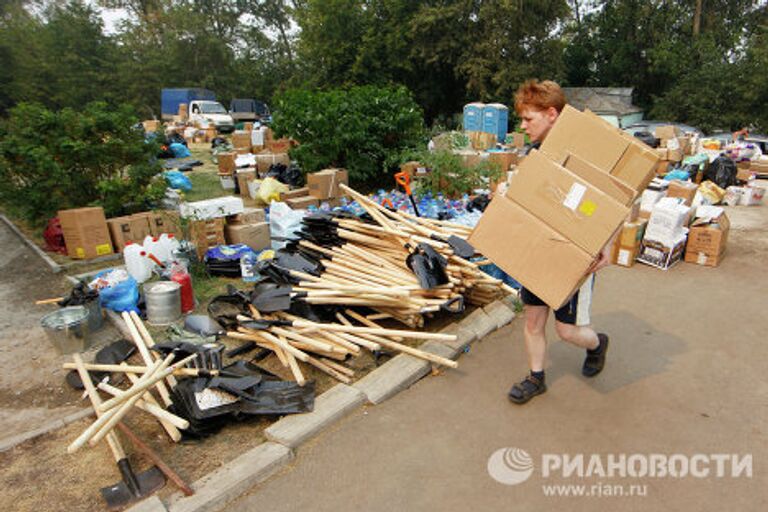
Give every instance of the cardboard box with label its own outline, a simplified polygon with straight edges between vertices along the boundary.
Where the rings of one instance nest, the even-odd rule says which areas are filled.
[[[113,253],[110,235],[103,208],[99,207],[86,207],[59,211],[58,214],[67,250],[68,257],[79,259],[88,259],[106,255]]]
[[[225,234],[225,238],[228,244],[244,244],[252,248],[253,250],[258,251],[269,248],[271,244],[269,223],[265,222],[245,224],[234,224],[225,226],[224,230]]]
[[[476,249],[554,308],[562,306],[581,285],[586,277],[585,273],[594,260],[593,256],[528,212],[524,208],[505,196],[497,195],[492,200],[468,240]]]
[[[569,154],[562,165],[570,171],[593,185],[620,203],[627,206],[632,205],[635,200],[636,192],[630,187],[617,178],[604,172],[587,161],[573,154]]]
[[[239,224],[252,224],[266,221],[266,214],[263,208],[246,207],[242,213],[241,213],[226,217],[226,221],[228,225]]]
[[[307,185],[310,195],[317,199],[323,200],[344,195],[339,188],[340,184],[348,185],[348,172],[344,169],[328,169],[307,175]]]
[[[614,248],[612,262],[615,264],[626,267],[632,267],[639,252],[641,243],[643,238],[647,221],[643,219],[639,219],[631,222],[625,222],[621,230],[614,243]]]
[[[629,213],[629,208],[619,203],[590,183],[549,159],[541,152],[533,150],[518,167],[518,171],[511,181],[506,196],[590,254],[596,256],[610,239]]]
[[[135,215],[112,218],[107,220],[107,223],[114,249],[119,252],[123,250],[125,246],[128,242],[137,243],[143,243],[144,238],[149,235],[153,236],[150,223],[151,214],[135,214]]]
[[[691,263],[708,266],[718,266],[722,260],[725,252],[730,225],[728,218],[722,208],[714,207],[706,207],[717,214],[714,218],[710,216],[694,220],[690,229],[686,246],[685,261]]]
[[[589,162],[597,168],[614,176],[634,190],[637,195],[644,190],[655,174],[659,159],[652,149],[589,111],[583,112],[566,105],[541,146],[541,150],[556,161],[564,161],[570,153]]]
[[[682,234],[670,244],[645,238],[641,244],[640,251],[636,260],[651,266],[665,270],[669,269],[682,259],[686,241],[686,234]]]

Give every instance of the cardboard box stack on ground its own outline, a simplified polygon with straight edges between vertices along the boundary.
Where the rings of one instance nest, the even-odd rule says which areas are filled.
[[[646,219],[638,219],[625,222],[619,234],[615,239],[612,254],[612,263],[626,267],[632,267],[639,252],[641,244],[647,223]]]
[[[325,200],[342,197],[343,195],[339,188],[340,184],[349,185],[348,172],[344,169],[326,169],[321,171],[307,175],[307,186],[311,196],[319,200]]]
[[[655,204],[659,202],[662,198],[666,197],[669,182],[661,179],[654,179],[642,193],[640,200],[640,207],[639,216],[642,218],[648,219]]]
[[[688,231],[687,226],[690,220],[691,208],[683,204],[682,198],[662,198],[653,207],[645,232],[637,260],[652,266],[666,270],[671,267],[682,259]]]
[[[259,251],[269,248],[271,244],[269,223],[263,222],[227,224],[224,229],[226,242],[229,244],[245,244],[255,251]]]
[[[654,153],[641,143],[591,113],[583,113],[571,107],[566,107],[549,133],[540,151],[533,152],[520,163],[506,195],[494,198],[468,240],[475,248],[551,306],[558,307],[567,300],[586,278],[586,271],[628,216],[633,201],[653,177],[658,160]],[[600,180],[597,184],[584,177],[594,172],[593,167],[617,180],[626,188],[616,187],[612,181]],[[567,162],[570,157],[576,157],[571,165],[577,167],[577,158],[592,165],[580,175],[558,164]],[[620,201],[627,188],[632,192]]]
[[[674,197],[683,199],[686,206],[691,206],[694,198],[699,187],[695,183],[678,180],[670,180],[665,197]]]
[[[232,144],[238,154],[251,153],[251,132],[247,131],[239,130],[232,133]]]
[[[691,225],[686,246],[685,261],[691,263],[708,266],[718,266],[722,260],[725,252],[730,225],[727,215],[721,207],[705,206],[697,209],[696,215],[698,216]]]
[[[87,207],[57,211],[64,238],[68,256],[77,259],[88,259],[111,254],[113,250],[110,235],[103,208],[99,207]]]
[[[744,186],[732,186],[728,187],[723,199],[723,203],[729,206],[756,206],[761,205],[765,194],[765,189],[761,187],[751,184]]]
[[[243,224],[252,224],[266,221],[266,214],[263,208],[245,207],[242,213],[237,214],[225,217],[228,225]]]
[[[194,220],[190,221],[189,226],[190,235],[189,240],[195,244],[198,258],[202,259],[209,248],[225,244],[225,237],[224,233],[225,219],[221,217],[204,220]]]
[[[138,243],[142,243],[145,237],[152,234],[150,222],[151,214],[138,214],[107,219],[107,224],[111,238],[112,244],[116,251],[121,252],[128,242]]]

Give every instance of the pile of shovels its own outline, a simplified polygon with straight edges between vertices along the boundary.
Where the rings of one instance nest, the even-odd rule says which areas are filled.
[[[465,301],[474,305],[485,305],[515,291],[502,282],[482,272],[479,267],[488,263],[481,258],[474,259],[476,251],[466,241],[472,228],[448,222],[418,217],[399,211],[391,211],[342,184],[343,190],[355,199],[368,213],[363,219],[343,214],[319,214],[305,218],[299,241],[292,244],[295,253],[292,261],[283,261],[287,256],[281,255],[267,267],[283,271],[282,281],[292,285],[270,291],[255,299],[253,303],[260,312],[284,311],[292,302],[299,301],[319,305],[365,306],[377,311],[376,319],[393,318],[413,328],[423,327],[425,315],[439,311],[462,312]]]
[[[143,364],[130,364],[124,360],[132,353],[122,343],[110,348],[111,362],[85,363],[80,354],[73,354],[74,362],[64,364],[64,369],[76,369],[79,380],[73,383],[84,387],[98,418],[67,447],[68,453],[75,453],[86,445],[95,446],[102,440],[106,441],[117,463],[122,479],[121,483],[101,489],[101,493],[110,509],[120,509],[151,494],[164,485],[166,476],[175,482],[185,494],[192,494],[192,489],[146,444],[121,421],[129,412],[138,409],[157,420],[173,442],[179,442],[183,437],[201,437],[213,433],[226,423],[240,417],[297,413],[312,411],[314,404],[314,385],[301,387],[292,382],[285,382],[254,365],[240,361],[224,366],[214,359],[209,359],[217,368],[200,367],[201,352],[185,349],[189,344],[156,344],[137,313],[125,313],[121,315]],[[137,475],[133,471],[117,434],[117,429],[127,436],[135,447],[157,465]],[[111,376],[117,373],[131,384],[126,390],[109,383]],[[99,390],[108,397],[103,400]]]

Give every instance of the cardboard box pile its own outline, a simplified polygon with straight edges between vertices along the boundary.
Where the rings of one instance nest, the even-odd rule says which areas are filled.
[[[112,218],[108,219],[107,222],[113,246],[116,251],[121,252],[128,242],[139,243],[143,243],[144,238],[152,233],[150,222],[150,214],[138,214],[134,215]]]
[[[311,196],[319,200],[326,200],[340,198],[344,195],[339,188],[340,184],[349,185],[348,172],[344,169],[327,169],[313,173],[307,175],[307,186]]]
[[[692,209],[683,203],[683,199],[666,197],[660,200],[653,208],[645,232],[637,260],[652,266],[666,270],[670,268],[682,259],[688,231],[688,226]]]
[[[618,236],[616,237],[612,254],[612,263],[626,267],[632,267],[640,250],[641,244],[647,223],[646,219],[636,219],[631,221],[625,222]]]
[[[567,105],[548,135],[540,151],[533,151],[520,164],[505,196],[496,195],[468,240],[475,248],[551,306],[560,307],[580,286],[586,277],[586,271],[630,214],[634,200],[654,176],[658,158],[649,148],[590,112],[581,112]]]
[[[68,256],[75,259],[89,259],[114,253],[113,252],[110,235],[103,208],[99,207],[87,207],[57,211],[63,233]]]
[[[221,217],[204,220],[193,220],[189,222],[190,240],[195,244],[198,258],[202,260],[205,254],[208,249],[216,246],[225,244],[225,237],[224,233],[225,219]]]

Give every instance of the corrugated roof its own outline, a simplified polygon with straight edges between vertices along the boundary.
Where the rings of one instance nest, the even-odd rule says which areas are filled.
[[[643,111],[639,107],[632,105],[632,96],[633,88],[611,88],[589,87],[578,88],[576,87],[564,87],[563,91],[569,104],[581,110],[588,109],[598,114],[626,115]]]

